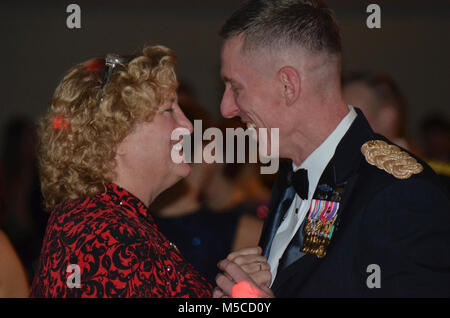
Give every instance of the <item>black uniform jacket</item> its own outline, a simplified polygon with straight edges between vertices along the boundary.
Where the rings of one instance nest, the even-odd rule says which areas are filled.
[[[334,155],[320,178],[319,185],[326,184],[334,188],[343,188],[338,214],[337,226],[327,250],[327,255],[322,258],[312,255],[301,253],[295,240],[302,240],[304,236],[303,225],[299,230],[290,245],[288,265],[279,270],[271,288],[277,297],[450,297],[450,207],[449,198],[430,167],[421,160],[416,158],[423,166],[423,172],[402,180],[368,163],[361,152],[361,146],[368,140],[383,140],[389,143],[385,138],[374,133],[360,110],[356,109],[358,115],[339,144]],[[278,209],[285,184],[286,175],[291,166],[291,162],[285,162],[280,165],[279,174],[273,189],[269,215],[264,226],[260,242],[266,257],[270,254],[270,243],[282,219]]]

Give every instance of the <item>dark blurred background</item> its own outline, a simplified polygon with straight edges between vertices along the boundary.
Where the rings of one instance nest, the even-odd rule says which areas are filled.
[[[110,52],[131,52],[147,44],[163,44],[175,50],[179,57],[178,71],[181,78],[190,83],[198,99],[215,117],[219,117],[219,103],[222,91],[219,75],[220,60],[219,56],[221,40],[217,35],[219,27],[241,1],[237,0],[214,0],[88,1],[17,1],[0,4],[0,26],[2,73],[0,80],[1,129],[10,117],[16,114],[24,114],[34,118],[43,112],[54,89],[65,71],[74,64]],[[334,9],[342,29],[344,48],[344,65],[346,70],[374,69],[389,73],[396,81],[408,100],[408,129],[414,138],[418,138],[420,123],[428,113],[437,112],[450,117],[450,108],[448,103],[450,36],[450,1],[408,0],[374,1],[381,6],[381,29],[367,29],[366,24],[366,7],[371,1],[349,0],[328,0],[328,4]],[[66,24],[66,7],[71,3],[77,3],[81,8],[81,29],[67,29]]]
[[[221,40],[217,34],[223,22],[239,6],[240,0],[171,0],[135,1],[131,0],[103,1],[40,1],[4,2],[0,3],[0,59],[2,66],[0,81],[0,147],[2,154],[0,173],[5,178],[2,190],[0,182],[0,210],[0,227],[9,235],[31,276],[32,264],[37,257],[45,221],[36,203],[39,197],[33,155],[29,150],[37,143],[32,131],[33,121],[43,113],[57,84],[67,70],[75,64],[110,52],[121,53],[133,52],[147,44],[163,44],[175,50],[179,58],[178,69],[179,78],[190,87],[193,97],[216,120],[220,119],[219,105],[223,88],[219,75]],[[342,30],[344,53],[344,72],[369,70],[389,74],[406,100],[404,118],[407,134],[422,156],[440,161],[442,171],[448,171],[449,151],[449,130],[448,123],[450,116],[449,98],[450,68],[449,56],[450,50],[450,1],[410,0],[375,1],[381,8],[381,29],[368,29],[366,7],[374,1],[331,0],[326,1],[335,12]],[[81,6],[81,29],[68,29],[66,8],[71,2]],[[14,201],[18,204],[5,207],[15,193]]]

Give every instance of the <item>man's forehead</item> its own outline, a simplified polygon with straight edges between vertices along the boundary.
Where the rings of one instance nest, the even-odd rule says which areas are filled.
[[[244,43],[244,39],[245,39],[244,35],[236,35],[224,40],[222,47],[222,51],[226,49],[229,50],[235,50],[237,51],[242,50],[243,45]]]
[[[241,36],[236,36],[231,38],[224,41],[221,52],[222,63],[225,63],[234,62],[243,58],[242,49],[243,44],[243,40]]]
[[[244,57],[241,50],[243,41],[241,36],[235,36],[225,41],[222,47],[221,58],[221,75],[223,80],[229,82],[234,82],[233,74],[238,70],[242,71],[245,65]]]
[[[239,35],[226,40],[222,46],[221,63],[221,77],[226,82],[233,82],[232,79],[238,84],[242,81],[241,76],[254,78],[256,77],[267,76],[267,74],[273,74],[273,72],[277,70],[278,63],[272,54],[263,49],[256,51],[248,51],[244,50],[244,43],[245,39],[243,35]]]

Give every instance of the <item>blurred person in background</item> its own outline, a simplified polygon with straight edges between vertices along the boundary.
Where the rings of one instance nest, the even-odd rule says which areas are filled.
[[[206,187],[204,193],[205,199],[212,208],[217,211],[225,211],[241,205],[257,206],[263,202],[267,204],[270,197],[270,188],[262,177],[263,175],[259,173],[260,169],[260,164],[256,163],[249,163],[249,158],[248,147],[246,148],[245,159],[246,164],[238,163],[237,141],[235,137],[234,144],[235,145],[233,162],[222,164],[218,164],[215,170],[211,173],[209,182],[213,183],[215,187]],[[219,127],[225,137],[227,129],[237,130],[238,128],[247,129],[237,118],[223,120]],[[228,156],[223,153],[224,159]],[[234,247],[239,250],[239,245]],[[247,141],[251,140],[248,137]]]
[[[18,256],[15,251],[10,241],[4,232],[0,229],[0,298],[7,298],[28,297],[29,293],[29,287],[25,271]]]
[[[191,171],[190,175],[163,193],[156,199],[151,208],[157,216],[156,221],[162,231],[171,240],[177,245],[184,256],[213,284],[217,271],[217,262],[225,257],[232,251],[243,248],[256,245],[261,233],[266,206],[270,193],[261,182],[256,165],[244,164],[203,163],[191,163]],[[189,121],[201,120],[203,130],[213,127],[215,123],[205,109],[196,102],[195,96],[187,84],[182,81],[178,91],[178,100]],[[191,143],[192,153],[202,151],[204,147],[195,148]],[[232,121],[222,125],[223,133],[226,126],[230,126]]]
[[[423,121],[420,129],[423,153],[427,162],[438,175],[446,187],[449,194],[450,194],[450,123],[445,114],[429,114]]]
[[[384,136],[396,144],[408,150],[418,154],[418,149],[411,143],[406,132],[407,113],[406,108],[406,100],[395,82],[389,75],[383,73],[366,71],[362,72],[353,72],[343,76],[343,95],[346,102],[351,105],[360,108],[364,114],[373,130],[377,133]]]
[[[426,116],[426,117],[421,125],[421,131],[423,154],[429,160],[445,163],[450,163],[450,122],[444,114],[434,114]]]
[[[423,158],[427,161],[440,178],[447,190],[450,188],[449,184],[450,170],[449,166],[450,158],[450,134],[449,125],[444,115],[432,115],[425,119],[421,126],[422,142],[413,143],[406,132],[407,113],[406,112],[406,98],[401,92],[393,79],[387,74],[375,72],[354,72],[348,74],[343,77],[343,91],[344,99],[350,104],[360,108],[366,117],[374,131],[386,137],[393,142]]]
[[[0,205],[3,212],[0,216],[2,227],[10,239],[25,267],[28,278],[31,282],[33,273],[36,267],[48,217],[43,208],[37,167],[36,148],[37,141],[34,123],[30,119],[23,117],[16,117],[9,120],[4,136],[3,148],[0,166]]]

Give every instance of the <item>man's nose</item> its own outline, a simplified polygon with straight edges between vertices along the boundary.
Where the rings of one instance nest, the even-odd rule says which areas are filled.
[[[223,95],[220,107],[221,109],[221,113],[224,118],[232,118],[239,115],[239,109],[236,104],[234,98],[231,93],[230,89],[226,88]]]

